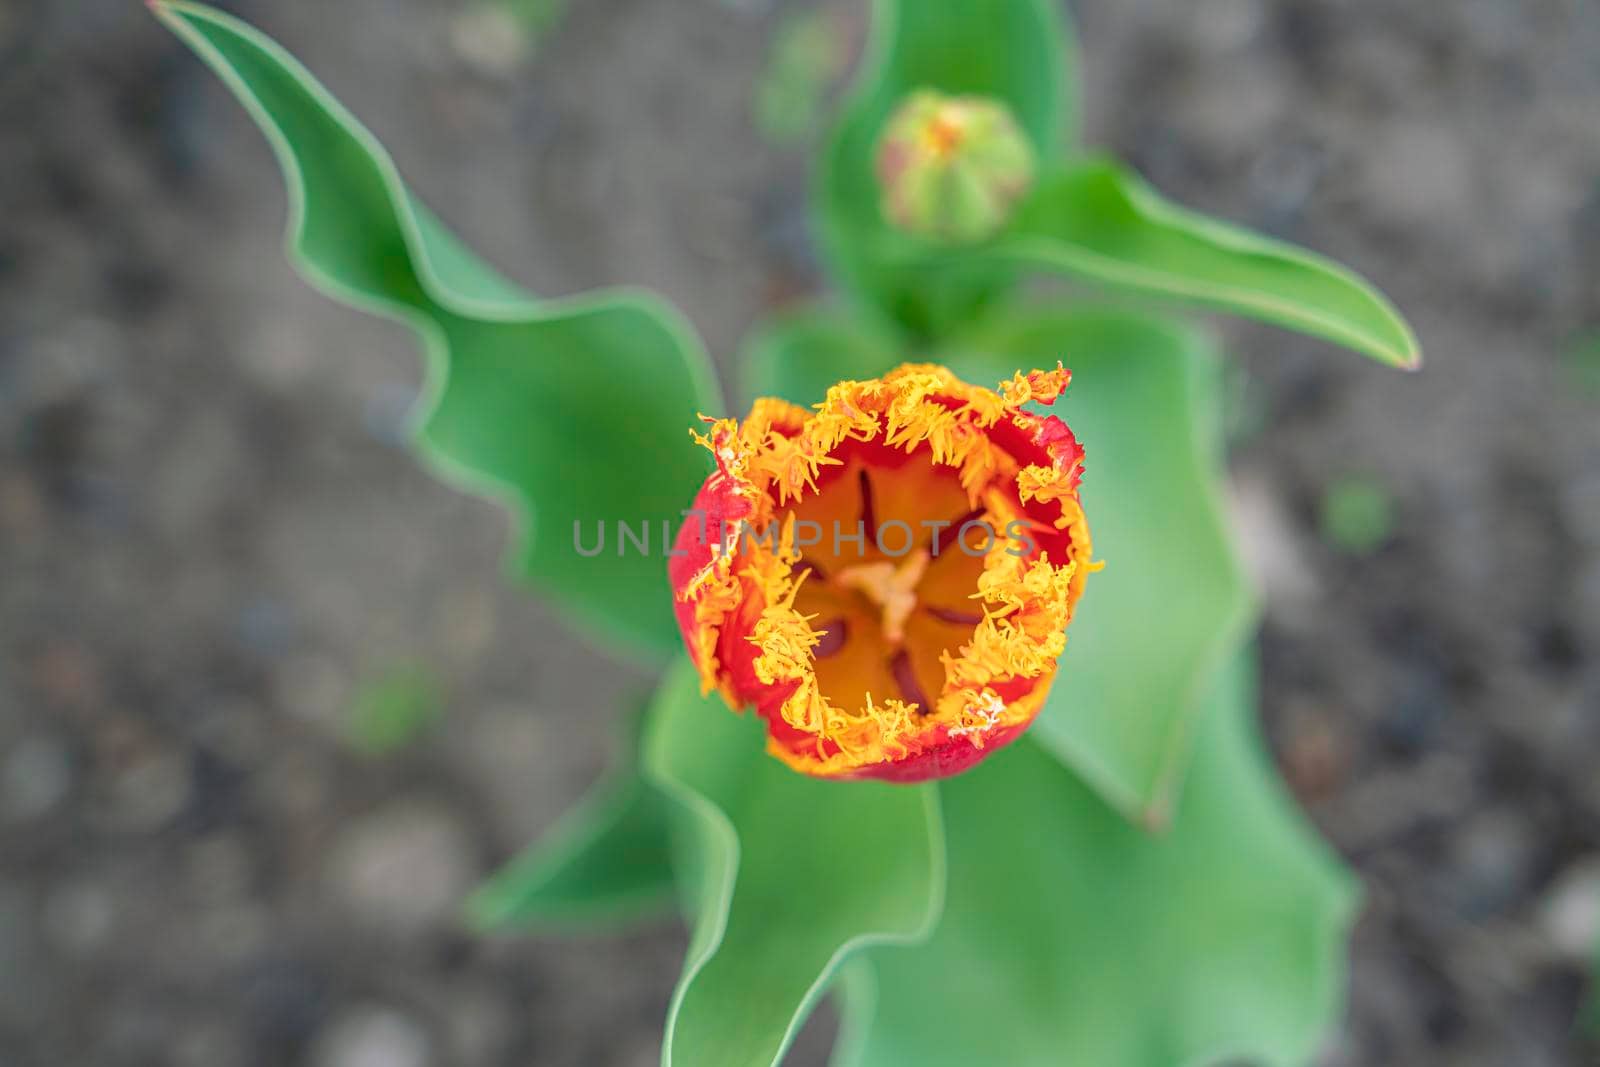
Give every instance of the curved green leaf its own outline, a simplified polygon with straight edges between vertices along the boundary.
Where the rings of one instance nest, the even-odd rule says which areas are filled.
[[[622,922],[669,907],[675,886],[668,829],[668,798],[641,777],[638,765],[641,718],[634,716],[617,765],[578,806],[572,809],[536,843],[477,889],[467,901],[467,920],[475,929]]]
[[[1358,894],[1349,876],[1315,840],[1272,775],[1254,727],[1248,670],[1229,670],[1204,711],[1193,776],[1171,832],[1155,837],[1126,824],[1027,737],[942,787],[950,855],[949,894],[943,920],[931,941],[921,947],[873,949],[876,1001],[848,1007],[845,1018],[872,1017],[866,1033],[840,1052],[834,1067],[967,1067],[979,1063],[1017,1067],[1200,1067],[1230,1056],[1273,1066],[1305,1063],[1343,998],[1344,943]],[[849,998],[873,991],[855,975],[843,989]]]
[[[907,263],[943,250],[890,227],[881,215],[873,162],[877,138],[888,116],[907,93],[920,88],[994,97],[1007,105],[1034,145],[1041,161],[1053,161],[1076,132],[1075,57],[1070,37],[1051,0],[873,0],[871,36],[859,76],[826,149],[818,176],[817,200],[821,243],[839,277],[895,319],[918,333],[940,334],[990,300],[1009,283],[1010,274],[991,259],[946,257],[933,267]]]
[[[1589,993],[1583,1009],[1581,1022],[1585,1032],[1592,1041],[1600,1041],[1600,942],[1593,949],[1591,968]]]
[[[156,14],[221,77],[264,131],[283,169],[289,197],[288,253],[293,264],[319,289],[362,310],[398,319],[419,331],[428,354],[428,383],[417,421],[423,456],[450,481],[506,499],[522,523],[517,569],[553,598],[576,626],[662,659],[679,645],[660,551],[619,553],[615,524],[649,528],[652,544],[660,545],[708,469],[685,432],[699,410],[719,411],[721,404],[708,360],[690,328],[672,308],[648,293],[620,291],[538,302],[477,259],[406,189],[385,150],[304,68],[273,41],[238,20],[196,3],[153,3]],[[583,524],[585,546],[593,545],[597,522],[611,535],[603,554],[590,558],[577,550],[574,524]]]
[[[764,728],[755,716],[736,716],[716,697],[702,697],[694,668],[683,662],[667,676],[652,710],[645,747],[647,771],[680,804],[679,868],[695,924],[684,972],[671,1002],[662,1063],[682,1067],[762,1067],[777,1063],[840,963],[865,945],[922,940],[938,919],[945,875],[937,796],[933,787],[824,781],[798,775],[764,752]]]
[[[950,366],[976,380],[1002,379],[1019,368],[1048,367],[1061,360],[1074,372],[1071,387],[1052,409],[1066,420],[1086,450],[1082,500],[1103,570],[1088,579],[1046,707],[1032,734],[1131,818],[1157,826],[1170,816],[1190,751],[1193,715],[1220,664],[1242,644],[1255,611],[1247,581],[1232,551],[1220,497],[1222,477],[1215,355],[1196,332],[1153,319],[1107,310],[1017,312],[992,321],[959,341]]]
[[[817,305],[786,313],[768,322],[746,342],[741,353],[741,374],[747,399],[772,395],[806,407],[821,401],[832,384],[844,380],[868,378],[883,374],[907,359],[901,339],[885,324],[848,309]]]
[[[839,1026],[829,1067],[849,1067],[863,1062],[872,1034],[873,1024],[877,1013],[878,975],[869,953],[861,953],[854,956],[841,967],[833,988],[839,1015]]]
[[[1416,369],[1422,356],[1412,329],[1389,301],[1355,273],[1314,253],[1193,212],[1164,200],[1151,187],[1113,161],[1096,158],[1046,176],[990,251],[1002,261],[1073,275],[1148,294],[1173,297],[1257,318],[1335,342],[1394,366]]]

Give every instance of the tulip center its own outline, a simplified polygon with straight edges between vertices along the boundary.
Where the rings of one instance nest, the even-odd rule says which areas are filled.
[[[932,463],[926,448],[910,453],[881,449],[867,460],[858,456],[831,470],[819,489],[793,506],[794,519],[810,524],[815,543],[802,546],[795,571],[805,573],[794,603],[819,638],[812,651],[819,689],[837,706],[858,707],[868,700],[898,699],[926,714],[945,685],[945,654],[956,655],[983,619],[984,602],[976,597],[988,534],[971,530],[963,543],[962,526],[983,520],[983,510],[974,510],[954,468]]]
[[[901,563],[896,564],[887,560],[860,564],[841,570],[835,580],[840,587],[859,591],[881,610],[881,628],[886,641],[897,647],[904,642],[906,622],[917,607],[917,585],[926,571],[931,558],[927,550],[919,548]]]

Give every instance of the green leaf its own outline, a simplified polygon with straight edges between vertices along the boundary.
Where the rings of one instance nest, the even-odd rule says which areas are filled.
[[[1350,555],[1365,556],[1377,551],[1391,537],[1394,526],[1394,506],[1392,496],[1380,482],[1360,475],[1346,475],[1337,479],[1323,491],[1320,509],[1320,526],[1324,540],[1340,551]]]
[[[1304,1063],[1339,1010],[1344,986],[1344,943],[1358,894],[1349,876],[1309,833],[1271,772],[1255,731],[1248,671],[1235,666],[1213,693],[1201,722],[1196,762],[1181,810],[1169,833],[1149,836],[1122,820],[1027,737],[942,787],[951,863],[945,915],[932,940],[922,947],[873,949],[877,1002],[847,1007],[846,1019],[872,1014],[871,1025],[835,1061],[835,1067],[964,1067],[1000,1063],[1010,1067],[1169,1067],[1210,1064],[1230,1056],[1274,1066]],[[847,998],[870,993],[872,985],[852,975]]]
[[[440,682],[428,665],[418,661],[404,661],[389,665],[380,673],[362,681],[351,705],[347,727],[348,738],[355,748],[369,755],[378,756],[397,751],[413,741],[439,719],[444,709],[444,698]]]
[[[829,91],[849,59],[848,25],[839,13],[806,8],[787,15],[776,25],[766,61],[755,88],[754,113],[757,128],[770,140],[778,144],[791,144],[810,136],[818,124]]]
[[[816,193],[821,245],[842,281],[915,332],[937,336],[990,301],[1009,284],[1012,274],[993,259],[945,256],[932,268],[914,262],[943,249],[891,228],[881,215],[874,159],[878,135],[895,106],[911,91],[922,88],[991,97],[1007,105],[1045,163],[1054,160],[1076,133],[1075,55],[1070,37],[1051,0],[874,0],[870,39],[860,73],[824,154]]]
[[[736,716],[716,697],[701,697],[696,672],[685,662],[668,674],[652,710],[645,748],[647,770],[680,804],[679,868],[695,923],[684,972],[671,1002],[662,1059],[667,1067],[763,1067],[777,1062],[841,962],[868,944],[921,941],[939,917],[945,873],[937,795],[932,787],[816,780],[797,774],[764,752],[764,727],[756,716]]]
[[[746,341],[741,354],[741,373],[748,399],[772,395],[806,407],[822,400],[830,386],[842,380],[870,378],[885,373],[907,359],[902,341],[891,328],[866,314],[858,314],[849,309],[815,305],[777,316]]]
[[[960,340],[950,366],[973,381],[999,380],[1020,369],[1066,364],[1073,372],[1071,387],[1053,408],[1072,428],[1085,450],[1085,472],[1080,492],[1102,571],[1089,577],[1073,621],[1056,679],[1032,734],[1131,818],[1157,826],[1171,815],[1191,748],[1194,711],[1211,687],[1216,669],[1242,644],[1255,612],[1248,584],[1230,546],[1220,495],[1222,480],[1217,361],[1200,334],[1157,320],[1109,310],[1019,311],[991,321]]]
[[[851,1067],[862,1062],[867,1052],[877,1011],[878,989],[878,976],[869,953],[864,952],[854,956],[840,968],[832,990],[839,1015],[839,1026],[830,1062],[831,1067]]]
[[[638,763],[641,717],[634,715],[622,743],[619,763],[580,805],[572,809],[534,845],[477,889],[467,903],[467,920],[475,929],[625,922],[669,907],[675,885],[671,855],[667,797],[641,777]]]
[[[567,12],[568,0],[499,0],[507,11],[517,19],[524,31],[536,42],[555,31]]]
[[[269,39],[240,21],[199,4],[154,3],[156,14],[221,77],[264,131],[283,169],[289,200],[288,254],[297,269],[324,293],[367,311],[400,320],[418,330],[428,355],[428,383],[417,421],[423,456],[448,481],[505,499],[521,522],[517,569],[555,600],[572,623],[604,640],[663,660],[679,643],[660,551],[619,553],[615,523],[644,527],[658,547],[709,469],[686,435],[698,410],[719,411],[721,404],[709,363],[694,333],[672,308],[646,292],[613,291],[560,300],[536,301],[475,257],[406,189],[385,150],[300,64]],[[587,547],[599,522],[611,537],[603,554],[591,558],[576,550],[575,526],[582,523]]]
[[[1576,387],[1575,391],[1580,397],[1592,399],[1600,397],[1600,332],[1585,332],[1567,343],[1562,355],[1563,368],[1571,385]]]
[[[1588,995],[1581,1009],[1579,1023],[1582,1031],[1592,1042],[1600,1042],[1600,943],[1597,943],[1593,953],[1589,979]]]
[[[1010,229],[990,249],[1000,261],[1077,276],[1142,293],[1178,298],[1267,321],[1341,344],[1392,365],[1414,370],[1422,357],[1412,330],[1390,302],[1359,276],[1326,258],[1171,204],[1140,179],[1108,159],[1084,161],[1046,177],[1020,210]]]

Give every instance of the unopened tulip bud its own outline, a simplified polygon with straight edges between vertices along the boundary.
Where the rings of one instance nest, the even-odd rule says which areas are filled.
[[[913,92],[890,118],[878,143],[877,168],[883,214],[893,225],[919,236],[949,243],[971,243],[993,235],[1007,222],[1016,203],[1026,194],[1034,179],[1035,159],[1031,144],[1003,103],[981,96],[949,96],[930,89]]]

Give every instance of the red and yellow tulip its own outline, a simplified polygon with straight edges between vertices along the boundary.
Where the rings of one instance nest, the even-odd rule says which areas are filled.
[[[696,435],[717,463],[680,532],[669,567],[679,624],[706,691],[717,689],[735,710],[750,706],[767,722],[769,751],[797,771],[820,777],[916,781],[956,774],[1023,733],[1044,704],[1091,561],[1091,538],[1078,496],[1083,450],[1061,419],[1025,410],[1029,403],[1051,404],[1071,380],[1066,369],[1018,374],[995,391],[969,385],[938,365],[905,365],[876,380],[839,382],[812,411],[775,399],[758,399],[743,422],[720,418]]]

